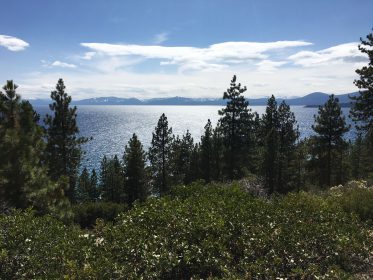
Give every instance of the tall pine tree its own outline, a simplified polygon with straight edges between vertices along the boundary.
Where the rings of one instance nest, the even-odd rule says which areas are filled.
[[[0,200],[9,207],[23,208],[30,207],[35,207],[40,213],[50,213],[60,215],[59,211],[68,207],[68,202],[65,198],[64,194],[65,182],[63,178],[57,182],[52,182],[47,175],[47,169],[43,164],[43,157],[45,150],[45,144],[43,138],[43,129],[38,123],[39,117],[29,102],[21,100],[20,96],[16,92],[17,86],[10,79],[3,88],[5,92],[4,94],[0,92]]]
[[[204,128],[205,129],[204,133],[201,138],[201,143],[200,147],[201,151],[201,166],[202,178],[208,183],[211,181],[212,173],[213,148],[213,130],[212,125],[210,119],[208,119],[208,121]]]
[[[66,176],[69,180],[69,188],[67,191],[67,195],[70,201],[74,201],[74,194],[75,186],[78,174],[78,170],[82,155],[82,144],[88,141],[88,139],[83,137],[78,137],[79,129],[77,123],[77,107],[70,107],[71,97],[65,91],[65,86],[63,80],[59,79],[56,86],[56,90],[51,92],[51,98],[53,102],[49,107],[53,114],[54,115],[47,115],[44,121],[47,127],[47,150],[50,176],[55,180],[62,176]]]
[[[248,102],[242,94],[246,91],[246,87],[241,87],[240,83],[236,84],[236,76],[234,75],[231,81],[230,86],[224,94],[223,99],[228,101],[226,107],[219,111],[220,118],[218,126],[224,141],[225,152],[224,157],[226,173],[228,179],[233,179],[242,177],[244,175],[244,171],[249,165],[250,154],[252,153],[253,137],[253,132],[252,130],[254,123],[253,119],[254,115],[248,107]]]
[[[152,135],[152,139],[148,154],[150,164],[150,168],[153,188],[161,196],[165,194],[169,191],[170,185],[170,181],[169,181],[171,172],[170,167],[171,153],[173,137],[172,134],[172,128],[169,128],[167,118],[164,113],[162,114],[154,131]]]
[[[101,162],[100,175],[100,193],[101,200],[107,202],[122,203],[126,201],[127,199],[125,191],[124,180],[124,172],[122,164],[117,155],[112,158],[108,160],[105,155]]]
[[[312,127],[316,134],[313,138],[314,138],[316,157],[317,164],[319,168],[319,177],[321,186],[330,186],[333,184],[343,183],[338,180],[342,175],[337,173],[343,172],[339,168],[342,164],[342,158],[343,152],[346,147],[346,143],[343,137],[346,132],[349,131],[349,126],[347,126],[339,102],[338,98],[335,98],[334,95],[330,95],[328,100],[324,105],[319,107],[318,114],[314,116],[315,120],[315,123]],[[332,169],[334,165],[334,170]]]
[[[368,56],[369,61],[368,65],[356,70],[356,73],[360,76],[359,80],[354,81],[355,85],[359,88],[359,93],[357,96],[351,97],[354,102],[350,112],[352,119],[357,123],[357,127],[362,137],[360,145],[362,150],[365,150],[365,154],[362,158],[361,164],[364,168],[361,173],[366,179],[373,179],[373,33],[367,34],[366,40],[361,39],[361,43],[359,46],[360,51]]]
[[[278,168],[279,146],[279,137],[278,132],[279,124],[277,107],[277,103],[273,94],[268,100],[265,114],[262,116],[261,123],[261,136],[263,148],[263,161],[261,169],[263,173],[265,185],[271,195],[276,190],[277,184]]]
[[[129,141],[128,144],[125,148],[123,159],[124,165],[125,187],[127,196],[127,202],[130,206],[137,200],[141,201],[145,201],[145,200],[149,194],[149,190],[147,177],[146,166],[146,156],[141,143],[137,137],[134,133],[132,137]]]
[[[283,193],[287,192],[295,188],[295,186],[292,181],[291,178],[294,173],[293,165],[292,161],[296,159],[295,157],[296,147],[296,142],[299,136],[298,128],[294,113],[290,111],[290,106],[286,104],[283,100],[278,108],[278,139],[279,143],[278,150],[278,171],[277,188],[278,192]]]

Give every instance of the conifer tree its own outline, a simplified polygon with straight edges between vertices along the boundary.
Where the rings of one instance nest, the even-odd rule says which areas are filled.
[[[90,178],[91,188],[92,192],[90,194],[90,200],[93,201],[98,201],[100,198],[100,194],[98,181],[98,177],[95,169],[93,169]]]
[[[212,158],[211,162],[212,166],[211,171],[212,169],[212,180],[218,181],[222,179],[223,174],[223,148],[224,148],[223,144],[223,140],[219,129],[215,128],[214,130],[213,128],[212,141]]]
[[[246,87],[241,87],[240,83],[236,84],[236,76],[234,75],[231,81],[230,86],[224,94],[223,99],[228,101],[226,107],[219,111],[220,119],[218,125],[218,127],[221,132],[224,142],[225,152],[224,157],[225,161],[226,173],[229,179],[240,178],[244,172],[244,168],[249,166],[248,161],[252,152],[253,138],[253,133],[252,129],[254,124],[253,120],[254,116],[248,108],[248,102],[242,94],[246,91]]]
[[[149,149],[148,156],[149,158],[151,175],[153,188],[161,196],[167,193],[170,187],[169,176],[171,172],[170,167],[171,151],[173,138],[172,135],[172,128],[169,128],[167,118],[164,113],[162,114],[154,131],[152,135],[151,147]]]
[[[349,130],[349,126],[347,126],[338,99],[331,95],[328,100],[323,106],[319,106],[318,115],[314,115],[315,123],[312,128],[317,134],[314,138],[316,146],[315,148],[317,161],[319,169],[320,186],[331,186],[332,183],[342,183],[337,180],[332,178],[333,173],[342,172],[338,167],[342,164],[342,160],[341,156],[343,151],[346,147],[346,143],[342,136]],[[332,165],[336,166],[336,170],[332,171]],[[341,174],[336,174],[336,178],[341,178]]]
[[[360,77],[360,79],[354,81],[355,85],[359,88],[359,95],[351,97],[354,102],[352,107],[350,113],[352,117],[358,124],[358,129],[366,132],[372,144],[373,144],[373,33],[367,34],[367,40],[363,40],[361,37],[361,43],[359,46],[359,50],[363,53],[367,54],[369,60],[368,65],[356,70],[356,72]]]
[[[210,119],[208,119],[208,121],[204,128],[205,129],[204,133],[201,138],[201,167],[202,177],[208,184],[211,180],[212,174],[212,170],[213,148],[213,130],[212,125]]]
[[[194,141],[188,129],[186,133],[181,139],[177,136],[173,142],[171,152],[172,150],[172,159],[171,166],[173,177],[173,183],[178,184],[187,184],[191,182],[191,176],[190,172],[191,166],[191,160],[194,147]]]
[[[268,100],[265,114],[262,117],[261,123],[262,127],[261,130],[263,150],[263,157],[262,170],[264,177],[265,182],[265,186],[270,194],[276,191],[278,171],[279,144],[279,134],[278,136],[279,123],[277,107],[277,103],[273,94]]]
[[[145,200],[149,194],[149,191],[146,170],[146,156],[141,143],[137,137],[134,133],[132,137],[129,141],[128,146],[126,146],[123,158],[124,166],[125,185],[127,197],[127,202],[130,206],[137,200],[141,201],[145,201]]]
[[[122,203],[126,201],[126,197],[124,185],[124,176],[122,164],[116,155],[112,159],[107,159],[105,155],[101,163],[100,183],[101,199],[107,202]]]
[[[48,213],[60,215],[63,207],[65,211],[69,204],[64,195],[65,182],[63,178],[57,182],[52,182],[47,175],[47,170],[43,164],[42,160],[45,149],[45,144],[43,140],[43,129],[38,123],[39,117],[29,102],[21,100],[20,96],[16,92],[17,86],[10,79],[3,88],[5,92],[4,94],[0,92],[0,200],[9,207],[24,208],[33,206],[41,213]]]
[[[278,108],[278,140],[279,145],[278,150],[278,167],[277,192],[284,193],[291,190],[292,186],[291,176],[295,172],[292,168],[292,162],[295,158],[296,142],[299,136],[299,133],[294,113],[290,111],[290,106],[283,101]]]
[[[357,123],[357,129],[362,135],[361,150],[366,150],[362,160],[361,164],[364,168],[363,173],[366,179],[372,178],[373,176],[368,174],[373,174],[373,33],[367,34],[366,40],[360,39],[361,43],[359,46],[359,50],[367,55],[369,60],[368,65],[356,70],[356,73],[360,76],[359,80],[354,81],[355,85],[359,88],[359,95],[351,97],[353,105],[350,111],[351,118]]]
[[[88,202],[93,202],[97,201],[98,197],[97,180],[97,176],[95,170],[93,169],[91,176],[86,168],[84,168],[79,178],[77,183],[76,196],[76,201],[79,202],[83,203]]]
[[[47,115],[44,121],[47,127],[47,148],[49,168],[49,172],[52,179],[56,180],[61,176],[66,176],[69,180],[69,188],[67,191],[67,195],[70,201],[74,201],[74,194],[75,186],[78,174],[78,167],[79,167],[82,155],[82,144],[88,141],[88,139],[83,137],[78,137],[79,129],[77,125],[77,107],[70,107],[71,97],[65,91],[65,86],[63,80],[59,79],[56,86],[56,90],[51,92],[51,98],[53,103],[49,106],[54,115]]]

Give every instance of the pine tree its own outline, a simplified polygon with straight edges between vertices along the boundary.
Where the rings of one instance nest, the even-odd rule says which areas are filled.
[[[312,127],[316,134],[318,135],[314,136],[316,146],[314,150],[317,152],[316,156],[319,168],[320,186],[331,186],[332,183],[342,183],[336,179],[341,178],[341,174],[337,174],[342,171],[338,167],[342,164],[342,160],[341,156],[346,146],[345,140],[343,139],[343,135],[349,130],[349,126],[346,125],[345,118],[342,113],[338,98],[336,98],[332,94],[324,105],[319,107],[318,114],[314,116],[315,120],[315,123]],[[332,162],[337,167],[336,170],[332,170]],[[335,181],[332,177],[333,173],[337,173]]]
[[[96,202],[97,201],[100,199],[100,194],[98,182],[98,177],[96,172],[94,168],[91,173],[90,180],[91,188],[90,197],[90,201]]]
[[[97,182],[97,176],[95,170],[93,170],[91,176],[89,173],[87,169],[88,168],[84,168],[78,180],[75,195],[76,193],[76,201],[82,203],[89,202],[93,202],[97,201],[98,197]]]
[[[212,173],[213,148],[213,130],[212,125],[210,119],[208,119],[208,121],[204,128],[205,129],[204,133],[201,138],[201,164],[202,178],[208,183],[211,181]]]
[[[149,194],[148,184],[146,170],[146,156],[141,143],[137,137],[134,133],[132,137],[129,141],[128,146],[125,147],[125,152],[123,157],[124,167],[125,185],[127,197],[127,201],[130,206],[137,200],[141,201],[145,201]]]
[[[222,179],[223,173],[223,148],[224,150],[223,140],[220,132],[217,128],[213,130],[212,139],[212,158],[211,162],[212,166],[211,168],[212,172],[212,180],[218,181]]]
[[[356,70],[356,73],[360,76],[359,80],[354,81],[355,85],[359,88],[359,95],[350,98],[354,101],[350,113],[351,117],[357,124],[357,128],[362,135],[361,149],[365,150],[366,153],[362,159],[361,165],[365,167],[363,173],[366,179],[370,179],[368,177],[373,177],[368,174],[373,174],[373,33],[367,34],[366,40],[360,39],[361,43],[359,46],[359,50],[363,53],[367,54],[369,60],[368,65]]]
[[[246,87],[241,87],[241,84],[236,84],[236,76],[234,75],[231,81],[230,87],[224,92],[223,99],[228,100],[226,107],[219,111],[220,119],[218,125],[218,127],[221,132],[224,142],[225,152],[224,157],[225,161],[226,173],[229,179],[233,179],[242,177],[244,173],[244,169],[249,166],[249,159],[252,152],[253,138],[253,132],[252,130],[254,122],[253,120],[254,116],[248,108],[248,103],[242,94],[246,91]]]
[[[276,191],[278,174],[278,168],[279,146],[279,134],[278,136],[279,123],[277,107],[277,103],[273,94],[268,100],[266,109],[266,113],[262,116],[261,123],[261,134],[263,149],[263,157],[262,170],[264,177],[265,182],[265,186],[270,194]]]
[[[43,140],[43,129],[38,123],[39,117],[28,101],[21,101],[20,96],[16,92],[17,86],[12,81],[8,81],[3,88],[6,94],[0,93],[0,200],[9,207],[23,208],[30,207],[34,207],[41,213],[48,213],[59,215],[62,208],[67,208],[68,204],[64,194],[65,182],[63,178],[57,182],[52,182],[47,175],[47,170],[43,164],[43,156],[45,149],[45,144]]]
[[[295,172],[292,168],[292,162],[295,158],[296,142],[299,136],[299,133],[294,113],[290,111],[290,107],[284,100],[278,108],[278,141],[279,145],[278,149],[278,167],[277,192],[284,193],[290,191],[294,186],[292,186],[291,176]]]
[[[74,201],[74,194],[75,186],[78,174],[78,170],[82,155],[82,145],[89,140],[83,137],[78,137],[79,129],[77,125],[77,107],[70,108],[71,98],[65,91],[65,86],[63,80],[59,79],[56,86],[56,90],[51,92],[51,98],[54,102],[49,106],[54,116],[47,115],[44,121],[47,127],[47,148],[49,167],[49,172],[52,179],[56,180],[63,175],[69,178],[69,188],[67,191],[67,195],[70,201]]]
[[[128,198],[126,198],[124,182],[124,174],[122,164],[119,160],[117,154],[112,158],[107,160],[106,155],[101,162],[100,184],[101,198],[104,201],[108,202],[123,203]]]
[[[153,187],[159,195],[163,195],[167,193],[170,187],[169,183],[169,176],[171,172],[170,167],[171,151],[173,138],[172,135],[172,128],[169,128],[167,118],[164,113],[162,114],[154,131],[152,135],[151,147],[149,149],[148,155],[149,159],[152,182]]]
[[[358,124],[358,129],[359,129],[367,133],[369,138],[373,143],[373,33],[371,33],[367,36],[367,40],[363,40],[361,37],[361,43],[359,46],[359,50],[363,53],[367,54],[369,61],[368,65],[356,70],[356,72],[360,77],[360,79],[354,81],[355,85],[360,89],[359,95],[350,98],[354,101],[350,113],[352,117]]]
[[[171,148],[172,159],[171,166],[173,177],[173,184],[187,184],[191,182],[190,170],[191,168],[191,160],[194,147],[194,141],[188,129],[186,133],[182,138],[176,137],[172,144]]]

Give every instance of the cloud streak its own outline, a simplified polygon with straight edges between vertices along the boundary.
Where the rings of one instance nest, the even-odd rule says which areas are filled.
[[[325,49],[317,51],[301,51],[295,54],[288,57],[294,64],[306,67],[310,67],[325,64],[332,63],[355,62],[362,62],[366,61],[366,55],[360,52],[358,48],[358,43],[352,42],[354,43],[348,43],[335,46]]]
[[[256,42],[227,42],[211,45],[205,48],[187,47],[183,46],[177,47],[149,45],[116,44],[100,43],[81,43],[81,46],[88,48],[90,51],[85,54],[86,56],[91,52],[98,53],[102,55],[113,56],[136,56],[148,59],[157,59],[161,60],[160,65],[178,65],[180,71],[195,70],[219,70],[224,68],[231,64],[237,64],[248,63],[253,61],[267,59],[272,51],[273,52],[290,48],[306,46],[312,45],[312,43],[303,41],[278,41],[276,42],[268,42],[264,43]]]
[[[21,51],[28,47],[29,45],[30,44],[18,38],[6,35],[0,35],[0,46],[2,46],[6,48],[11,51],[18,52],[16,51]]]
[[[68,63],[59,61],[57,61],[59,60],[55,61],[52,63],[51,64],[52,67],[56,67],[69,68],[76,68],[77,66],[73,64]]]

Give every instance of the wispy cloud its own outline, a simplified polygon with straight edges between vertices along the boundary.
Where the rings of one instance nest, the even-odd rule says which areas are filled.
[[[168,40],[169,33],[167,32],[161,32],[163,33],[159,33],[154,36],[153,43],[157,45],[162,43]]]
[[[62,62],[57,60],[50,64],[52,67],[56,67],[69,68],[74,68],[78,67],[76,65],[64,62]]]
[[[332,63],[355,62],[359,62],[366,61],[366,55],[360,52],[358,48],[358,43],[354,42],[342,44],[325,49],[317,51],[301,51],[293,55],[289,56],[289,59],[294,62],[294,64],[303,66],[308,67],[315,66],[323,64]]]
[[[224,68],[230,64],[246,63],[257,60],[267,59],[270,52],[281,50],[289,48],[299,47],[312,45],[312,43],[303,41],[277,41],[264,43],[256,42],[227,42],[211,45],[206,48],[186,47],[182,46],[178,47],[147,45],[115,44],[101,43],[81,43],[82,46],[90,49],[90,52],[94,52],[110,56],[138,56],[147,59],[159,59],[161,65],[178,65],[182,71],[191,70],[214,70]]]
[[[11,51],[21,51],[25,49],[25,48],[29,46],[29,43],[26,42],[18,38],[6,35],[0,35],[0,46],[2,46],[6,48]]]
[[[199,97],[212,97],[219,98],[227,87],[233,74],[237,74],[239,80],[242,84],[247,86],[246,96],[250,98],[266,96],[273,94],[277,96],[298,96],[317,91],[332,93],[343,93],[356,91],[353,80],[357,78],[356,69],[367,63],[368,58],[358,50],[357,43],[347,43],[319,50],[309,42],[301,41],[279,41],[266,43],[250,42],[227,42],[211,45],[203,48],[179,46],[173,47],[150,45],[146,46],[121,44],[92,43],[82,43],[82,47],[90,49],[85,53],[86,59],[80,54],[71,58],[74,65],[79,65],[79,74],[68,68],[61,68],[58,72],[48,71],[52,63],[48,62],[41,73],[25,76],[18,83],[20,87],[20,93],[26,93],[28,97],[47,97],[60,76],[64,78],[71,94],[77,99],[98,96],[138,97],[142,98],[174,96]],[[57,61],[61,66],[62,61]]]

